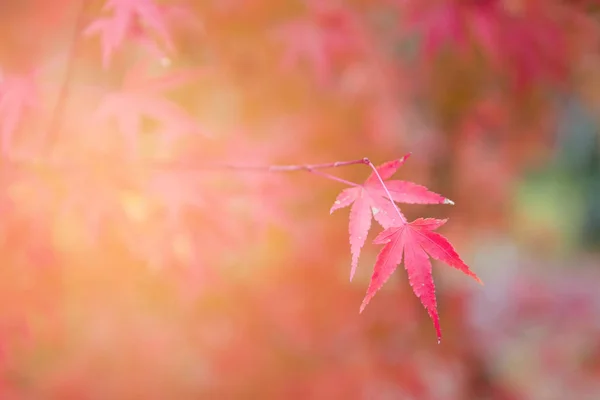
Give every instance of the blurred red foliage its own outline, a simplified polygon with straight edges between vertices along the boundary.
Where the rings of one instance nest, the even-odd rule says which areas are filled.
[[[598,4],[592,1],[536,0],[286,1],[31,0],[0,3],[0,133],[2,137],[0,209],[0,399],[315,398],[530,399],[599,398],[599,333],[596,258],[551,263],[512,255],[500,239],[511,235],[514,186],[527,168],[544,164],[552,154],[559,108],[557,97],[566,93],[580,97],[591,110],[599,109]],[[425,313],[403,278],[387,282],[362,316],[356,312],[371,274],[362,267],[351,284],[347,281],[348,251],[346,217],[326,214],[341,185],[304,172],[284,174],[196,168],[230,162],[265,165],[309,163],[350,159],[394,160],[409,151],[413,154],[400,179],[420,183],[458,203],[452,208],[408,206],[402,210],[412,221],[416,216],[453,217],[443,233],[459,248],[472,251],[465,259],[488,285],[473,290],[440,271],[438,296],[445,341],[438,347]],[[344,179],[361,183],[369,172],[360,166],[336,170]],[[361,251],[364,266],[375,265],[376,251],[369,246]],[[483,232],[494,233],[491,249],[482,250]]]

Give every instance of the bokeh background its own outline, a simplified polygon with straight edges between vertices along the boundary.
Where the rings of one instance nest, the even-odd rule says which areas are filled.
[[[479,399],[600,400],[600,142],[597,113],[600,106],[599,2],[567,0],[305,1],[257,0],[172,1],[134,0],[31,0],[0,2],[0,216],[0,399]],[[366,244],[355,279],[349,283],[348,211],[327,212],[343,185],[306,172],[264,173],[222,168],[224,163],[249,165],[298,164],[369,158],[377,164],[409,153],[413,154],[396,176],[427,186],[457,202],[455,206],[402,206],[406,216],[451,218],[441,231],[486,284],[482,288],[460,273],[434,261],[434,274],[444,339],[439,346],[430,319],[411,291],[404,269],[400,267],[360,316],[358,310],[368,285],[379,246]],[[367,167],[353,166],[329,171],[344,179],[362,182],[370,172]]]

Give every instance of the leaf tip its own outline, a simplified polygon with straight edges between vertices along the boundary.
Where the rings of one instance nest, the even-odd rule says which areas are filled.
[[[359,310],[359,314],[361,314],[364,310],[369,302],[371,297],[370,296],[366,296],[361,305]]]
[[[398,160],[400,164],[403,164],[412,154],[412,152],[409,152],[403,156]]]
[[[483,286],[484,286],[484,284],[482,280],[473,272],[469,270],[468,269],[467,275],[474,279],[477,283]]]
[[[331,207],[329,212],[331,216],[335,210],[336,211],[338,209],[343,208],[342,204],[340,200],[335,200],[334,204]]]
[[[441,344],[442,335],[441,328],[438,315],[437,316],[437,311],[436,314],[433,316],[432,317],[433,321],[437,336],[437,340],[438,344]]]
[[[351,283],[355,274],[356,269],[356,265],[354,264],[353,263],[350,274],[349,280]]]

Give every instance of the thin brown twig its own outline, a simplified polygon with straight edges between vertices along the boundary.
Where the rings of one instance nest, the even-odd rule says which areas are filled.
[[[134,164],[138,167],[172,170],[188,170],[196,172],[223,171],[230,171],[252,173],[268,173],[297,172],[304,171],[319,175],[331,180],[353,186],[359,185],[319,170],[330,169],[360,164],[369,166],[381,184],[388,198],[403,224],[408,223],[400,211],[386,185],[374,164],[366,157],[360,159],[345,161],[338,161],[326,163],[310,164],[264,165],[241,164],[231,163],[211,163],[171,161],[155,160],[137,160]],[[12,160],[12,164],[33,167],[47,167],[70,170],[80,168],[82,164],[63,159],[43,160],[36,159],[28,159]],[[118,160],[111,156],[106,156],[99,159],[112,165],[128,166],[133,162],[124,160]]]

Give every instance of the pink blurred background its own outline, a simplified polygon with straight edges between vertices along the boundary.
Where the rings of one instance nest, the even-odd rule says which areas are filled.
[[[0,3],[0,129],[2,137],[0,212],[0,399],[574,399],[600,399],[600,142],[596,112],[600,103],[597,5],[573,1],[376,1],[314,2],[262,0],[216,1],[112,1],[113,9],[102,9],[105,1],[29,1]],[[456,271],[433,261],[443,338],[439,346],[429,317],[412,292],[403,268],[399,268],[360,316],[358,312],[380,246],[366,244],[355,279],[349,283],[348,211],[327,213],[342,185],[305,172],[263,173],[204,168],[226,163],[270,165],[329,162],[370,157],[376,164],[413,152],[397,177],[421,184],[456,201],[456,206],[402,206],[409,220],[419,217],[451,218],[442,231],[485,284],[482,288]],[[370,172],[365,165],[330,170],[344,179],[362,183]],[[105,37],[88,28],[104,18]]]

